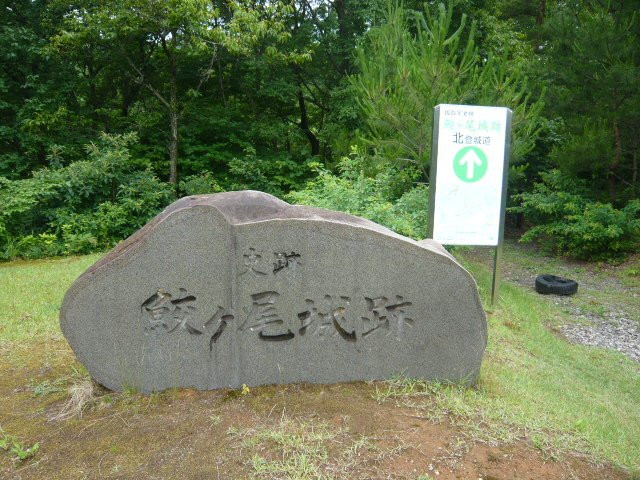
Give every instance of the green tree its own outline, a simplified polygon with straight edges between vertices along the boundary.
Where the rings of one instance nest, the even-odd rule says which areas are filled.
[[[591,196],[604,198],[615,203],[623,203],[638,194],[638,155],[640,148],[640,20],[638,16],[638,2],[609,1],[603,2],[588,0],[581,2],[569,2],[559,3],[550,9],[544,26],[545,42],[542,49],[539,73],[541,81],[549,86],[549,113],[563,119],[565,140],[552,154],[553,161],[563,172],[589,180]]]
[[[56,12],[49,12],[45,1],[16,1],[3,2],[0,18],[0,174],[10,178],[25,178],[33,170],[60,159],[62,155],[67,156],[82,155],[82,144],[94,135],[90,112],[85,109],[83,95],[78,90],[77,73],[73,66],[66,63],[49,51],[49,36],[62,20],[62,16]]]
[[[205,0],[165,0],[153,2],[142,0],[110,0],[96,3],[87,0],[81,8],[73,6],[67,11],[65,27],[56,38],[57,45],[65,45],[82,52],[94,38],[107,47],[107,54],[124,67],[124,74],[148,91],[155,99],[168,118],[169,182],[177,186],[180,125],[186,111],[214,73],[221,49],[226,49],[237,55],[245,54],[266,37],[276,43],[287,36],[279,16],[288,9],[281,3],[256,5],[240,2],[221,2],[220,6]],[[279,51],[271,44],[266,47],[266,54],[277,58]]]
[[[167,184],[159,181],[150,170],[140,170],[130,156],[130,147],[137,139],[135,134],[112,135],[102,134],[97,141],[86,145],[86,159],[60,168],[46,168],[39,170],[30,178],[12,181],[0,176],[0,259],[10,259],[17,256],[36,257],[66,253],[85,253],[97,249],[108,248],[137,230],[170,201],[171,193]]]
[[[458,25],[454,24],[454,8],[451,2],[447,8],[442,4],[432,7],[427,6],[424,12],[408,11],[398,6],[390,6],[384,23],[369,32],[362,47],[358,51],[357,64],[362,71],[352,79],[366,120],[365,140],[382,160],[396,160],[420,166],[427,178],[430,161],[433,109],[439,103],[465,103],[510,107],[514,112],[514,143],[512,155],[514,163],[522,162],[525,155],[534,147],[539,128],[542,100],[529,98],[527,80],[521,65],[510,57],[508,49],[502,48],[485,49],[485,55],[481,55],[475,41],[475,26],[467,27],[467,16],[463,12]]]

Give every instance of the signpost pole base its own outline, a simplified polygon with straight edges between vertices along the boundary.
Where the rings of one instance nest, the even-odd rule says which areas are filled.
[[[502,252],[502,243],[501,240],[495,248],[494,254],[493,271],[492,283],[491,292],[491,306],[493,307],[496,299],[499,295],[500,279],[500,271]]]

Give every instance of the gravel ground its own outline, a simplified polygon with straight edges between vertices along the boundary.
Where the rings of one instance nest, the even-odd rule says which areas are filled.
[[[534,289],[536,275],[550,273],[571,278],[579,282],[578,294],[571,296],[545,295],[541,297],[553,302],[571,316],[574,322],[553,329],[559,331],[569,342],[597,347],[617,350],[635,361],[640,362],[640,288],[625,285],[618,277],[623,268],[612,268],[606,277],[594,274],[589,268],[585,269],[583,264],[580,273],[572,271],[575,266],[568,263],[560,269],[546,266],[550,263],[548,258],[542,255],[535,255],[535,261],[538,265],[532,272],[531,265],[523,266],[517,260],[517,254],[520,249],[531,262],[532,248],[512,243],[506,247],[511,249],[513,254],[504,260],[503,279],[512,282],[529,289]],[[491,265],[491,256],[487,249],[472,251],[471,257]],[[617,300],[603,304],[597,295],[604,293],[616,293]]]
[[[567,324],[559,327],[559,331],[565,336],[567,340],[573,343],[617,350],[635,361],[640,362],[640,323],[632,318],[631,310],[620,305],[607,305],[603,307],[604,311],[596,313],[585,310],[584,305],[580,305],[576,297],[570,296],[545,295],[552,301],[572,316],[576,323]],[[589,291],[598,290],[605,288],[611,289],[616,283],[620,285],[615,279],[608,280],[600,285],[588,281],[584,283],[579,281],[579,289],[582,288],[582,293],[589,298]],[[628,292],[631,298],[638,295],[633,292]],[[627,291],[625,287],[619,286],[620,291]],[[529,286],[534,285],[535,275]]]
[[[576,297],[570,296],[547,295],[547,297],[566,312],[570,314],[576,322],[560,326],[559,330],[569,342],[597,347],[617,350],[635,361],[640,362],[640,322],[633,319],[633,309],[621,304],[609,304],[602,306],[602,311],[594,312],[586,310]],[[609,279],[601,284],[591,283],[588,278],[586,283],[579,282],[583,295],[590,299],[589,292],[605,288],[610,289],[617,284],[618,290],[626,292],[629,299],[635,299],[637,293],[631,291],[613,279]]]
[[[575,324],[562,325],[561,330],[567,339],[574,343],[582,344],[599,347],[614,349],[626,355],[636,361],[640,362],[640,330],[638,322],[624,318],[619,318],[614,321],[603,320],[598,322],[593,325]]]

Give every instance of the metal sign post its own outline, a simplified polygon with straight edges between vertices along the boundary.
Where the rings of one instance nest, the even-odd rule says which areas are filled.
[[[505,216],[508,169],[511,146],[511,129],[512,111],[508,108],[459,105],[437,105],[434,112],[433,139],[431,161],[429,217],[429,237],[446,245],[463,245],[490,246],[495,248],[491,296],[492,306],[498,296]]]
[[[491,296],[491,305],[493,306],[495,300],[498,296],[501,277],[500,278],[501,271],[500,270],[503,246],[507,195],[508,177],[508,172],[511,150],[511,133],[512,111],[508,108],[506,119],[506,125],[503,167],[504,171],[501,198],[499,231],[498,244],[495,249]]]

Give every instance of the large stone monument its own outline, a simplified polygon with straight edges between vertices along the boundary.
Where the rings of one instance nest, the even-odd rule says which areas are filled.
[[[67,292],[61,312],[61,328],[77,356],[97,382],[117,391],[130,386],[147,393],[172,387],[216,388],[291,382],[331,382],[388,378],[396,373],[426,379],[473,382],[477,377],[487,340],[486,320],[473,278],[436,241],[415,242],[370,221],[342,213],[288,204],[263,192],[245,191],[181,198],[82,274]]]

